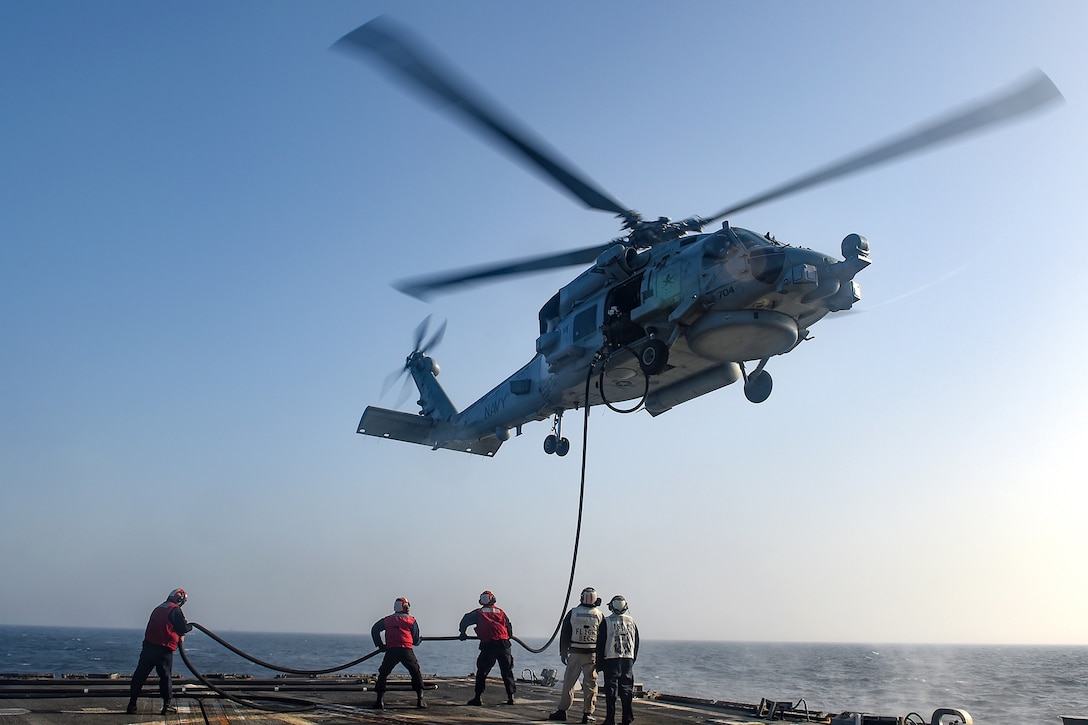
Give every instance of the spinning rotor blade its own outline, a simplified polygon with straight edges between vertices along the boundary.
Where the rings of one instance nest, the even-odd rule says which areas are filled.
[[[1039,70],[1030,80],[985,102],[973,105],[942,119],[920,127],[914,131],[832,164],[721,211],[705,221],[709,223],[750,207],[770,201],[876,166],[941,143],[1008,121],[1055,101],[1062,100],[1063,96],[1050,79]]]
[[[388,375],[385,380],[382,389],[382,398],[386,396],[396,383],[403,378],[402,387],[397,399],[396,407],[400,407],[407,398],[410,387],[408,383],[408,374],[410,362],[417,353],[424,354],[438,345],[444,337],[447,324],[445,319],[426,342],[424,341],[432,316],[428,315],[417,327],[414,333],[413,351],[409,355],[404,366]]]
[[[561,253],[505,262],[500,264],[476,267],[446,274],[410,279],[395,283],[393,287],[406,294],[424,300],[432,293],[446,291],[454,287],[476,281],[505,276],[526,274],[571,266],[588,264],[596,260],[599,255],[616,243],[609,243]]]
[[[487,135],[503,144],[549,176],[590,208],[611,212],[627,218],[635,215],[569,165],[562,162],[556,153],[547,149],[542,142],[530,140],[528,131],[519,129],[517,124],[499,112],[495,104],[486,102],[480,92],[473,90],[467,81],[457,79],[446,63],[437,59],[386,18],[377,18],[347,34],[331,46],[342,51],[371,53],[416,89],[431,99],[449,103]]]
[[[428,315],[417,329],[417,338],[416,351],[425,353],[437,346],[443,338],[448,323],[444,320],[436,331],[425,344],[422,341],[426,330],[432,316]]]
[[[383,383],[381,391],[381,397],[384,398],[399,380],[406,375],[406,370],[402,367],[387,375]]]
[[[704,221],[709,223],[743,210],[848,175],[888,162],[894,159],[1012,119],[1063,98],[1062,94],[1041,70],[1028,81],[987,101],[970,106],[947,117],[920,127],[916,130],[813,172],[721,211]]]
[[[410,395],[412,386],[406,368],[402,368],[394,371],[386,378],[381,391],[381,397],[384,399],[396,384],[400,382],[400,389],[395,400],[394,408],[400,408]]]

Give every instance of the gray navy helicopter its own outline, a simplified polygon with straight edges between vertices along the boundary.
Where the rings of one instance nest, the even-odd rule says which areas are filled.
[[[458,411],[438,381],[439,365],[427,354],[443,336],[444,324],[427,339],[427,320],[416,330],[415,345],[402,367],[418,387],[420,412],[412,413],[367,406],[357,433],[492,457],[527,421],[554,420],[543,447],[548,454],[566,455],[571,444],[562,434],[563,411],[589,406],[639,400],[621,413],[643,408],[655,417],[685,402],[742,380],[745,395],[753,404],[765,401],[773,389],[767,363],[809,338],[810,328],[828,314],[848,310],[862,297],[854,277],[870,264],[868,240],[852,232],[841,241],[841,259],[728,224],[732,214],[1029,113],[1062,97],[1055,85],[1041,72],[999,94],[724,209],[708,217],[646,219],[609,195],[543,144],[387,18],[378,18],[345,35],[332,47],[376,61],[425,97],[442,102],[467,124],[523,159],[589,208],[614,213],[622,222],[623,235],[596,246],[400,282],[396,288],[421,299],[468,283],[577,265],[590,265],[541,307],[535,355],[528,363],[464,410]]]

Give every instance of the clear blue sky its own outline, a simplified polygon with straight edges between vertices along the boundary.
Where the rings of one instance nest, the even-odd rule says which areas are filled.
[[[437,357],[448,393],[462,408],[533,356],[537,310],[576,268],[420,302],[388,286],[402,277],[603,242],[619,233],[610,215],[586,210],[369,66],[327,49],[341,35],[384,12],[408,26],[621,201],[650,216],[706,214],[1017,81],[1038,66],[1066,95],[1064,106],[958,144],[737,215],[732,223],[832,253],[851,231],[869,237],[874,264],[859,275],[865,312],[819,323],[813,341],[771,362],[775,394],[758,407],[729,387],[657,417],[592,412],[584,531],[576,585],[627,595],[645,637],[743,640],[1088,644],[1087,345],[1076,329],[1085,312],[1088,4],[1080,2],[474,2],[0,3],[2,190],[0,257],[0,623],[137,626],[173,586],[190,590],[189,616],[213,629],[359,632],[406,595],[428,634],[451,633],[483,588],[494,590],[522,636],[547,635],[563,607],[577,507],[581,414],[565,421],[576,452],[562,460],[541,451],[547,423],[531,425],[490,460],[356,435],[362,408],[382,400],[382,383],[409,353],[413,328],[429,313],[450,323]]]

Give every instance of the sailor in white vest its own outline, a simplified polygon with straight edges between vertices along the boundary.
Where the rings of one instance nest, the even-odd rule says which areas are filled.
[[[616,698],[618,693],[621,703],[621,724],[626,725],[633,720],[632,704],[634,679],[633,666],[637,658],[639,643],[638,628],[633,618],[627,614],[628,606],[626,599],[620,595],[615,595],[608,604],[612,614],[603,619],[598,632],[596,649],[598,665],[604,673],[604,689],[606,701],[606,718],[601,725],[615,725]]]
[[[566,721],[566,710],[573,705],[575,688],[581,676],[583,708],[582,723],[592,723],[597,691],[596,651],[598,630],[605,617],[599,608],[601,601],[593,587],[587,587],[581,591],[579,606],[569,610],[562,623],[559,648],[561,660],[566,666],[561,697],[558,710],[547,717],[551,721]]]

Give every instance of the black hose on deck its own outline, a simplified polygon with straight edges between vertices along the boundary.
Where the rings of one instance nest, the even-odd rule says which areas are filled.
[[[356,665],[379,654],[381,650],[375,650],[364,656],[342,665],[322,669],[312,670],[295,669],[284,667],[263,661],[237,648],[200,624],[191,621],[192,626],[204,633],[220,644],[236,654],[253,663],[276,671],[303,676],[315,676],[340,671]],[[186,665],[193,669],[186,659]]]
[[[544,645],[535,649],[516,636],[511,638],[529,652],[536,654],[544,652],[554,641],[561,629],[574,585],[583,515],[586,473],[590,389],[595,365],[591,364],[586,378],[584,399],[584,416],[582,458],[577,522],[568,587],[558,622],[551,636]],[[343,670],[361,663],[379,654],[381,650],[377,649],[362,657],[342,665],[314,670],[305,670],[284,667],[263,661],[239,649],[198,623],[191,621],[191,625],[236,654],[255,664],[284,673],[306,676],[314,676]],[[292,698],[274,697],[258,698],[262,700],[287,703],[295,703],[300,705],[286,710],[263,706],[252,700],[229,694],[209,682],[190,662],[185,652],[183,643],[179,643],[179,651],[185,664],[197,680],[216,693],[223,697],[257,709],[279,711],[300,711],[312,709],[317,706],[309,701]],[[422,641],[446,641],[461,640],[461,636],[439,636],[435,637],[422,637]]]
[[[249,698],[231,694],[213,684],[200,672],[193,666],[186,654],[183,642],[179,642],[178,651],[186,666],[198,681],[206,687],[221,697],[258,710],[278,712],[304,712],[316,709],[317,704],[311,701],[302,699],[276,696],[264,696],[257,698]],[[239,650],[227,644],[202,626],[194,623],[196,627],[237,653],[241,654]],[[261,701],[275,704],[261,704]],[[191,692],[187,696],[194,696]]]

